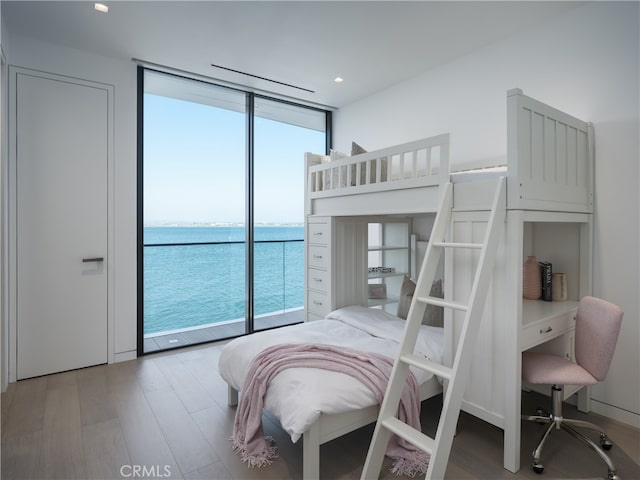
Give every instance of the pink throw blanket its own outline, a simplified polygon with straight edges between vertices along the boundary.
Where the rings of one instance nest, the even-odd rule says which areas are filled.
[[[284,369],[297,367],[318,368],[344,373],[358,379],[374,393],[378,403],[382,403],[393,364],[393,360],[383,355],[328,345],[312,344],[280,344],[268,348],[259,353],[251,362],[242,388],[235,418],[232,441],[234,449],[250,467],[260,467],[270,465],[276,456],[276,449],[271,438],[265,439],[262,428],[262,414],[265,394],[271,379]],[[427,453],[420,450],[397,436],[392,435],[386,454],[395,460],[391,471],[399,475],[403,474],[413,476],[417,473],[426,473],[429,457]],[[404,387],[397,418],[420,431],[420,402],[418,385],[414,375],[410,374]]]

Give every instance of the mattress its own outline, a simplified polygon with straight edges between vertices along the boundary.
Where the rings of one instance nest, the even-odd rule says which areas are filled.
[[[377,352],[395,359],[406,321],[386,312],[359,306],[350,306],[332,312],[324,319],[252,334],[232,340],[223,348],[219,361],[219,373],[226,382],[240,392],[244,383],[244,377],[252,358],[265,348],[281,343],[311,343],[344,346],[370,352]],[[311,368],[293,368],[282,371],[270,383],[265,399],[265,409],[280,420],[282,427],[295,443],[311,425],[316,422],[321,414],[336,414],[361,409],[377,404],[374,394],[359,381],[343,373]],[[443,355],[443,328],[422,325],[416,343],[415,353],[440,363]],[[433,377],[429,372],[411,368],[419,384],[426,382]]]

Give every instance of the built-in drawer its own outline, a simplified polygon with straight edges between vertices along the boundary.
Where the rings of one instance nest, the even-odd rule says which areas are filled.
[[[329,243],[329,223],[308,223],[308,241],[313,244],[328,245]]]
[[[328,247],[324,246],[312,245],[308,245],[308,266],[318,268],[324,269],[328,269],[329,265],[329,251]]]
[[[328,293],[329,285],[329,273],[325,270],[309,268],[307,278],[308,283],[307,287],[311,289],[326,293]]]
[[[521,347],[523,351],[542,343],[546,342],[567,332],[575,327],[575,311],[571,311],[563,314],[529,323],[523,327],[521,334]]]
[[[308,296],[308,309],[310,313],[314,313],[318,315],[323,316],[330,312],[330,307],[329,298],[326,294],[319,292],[308,290],[307,294]]]

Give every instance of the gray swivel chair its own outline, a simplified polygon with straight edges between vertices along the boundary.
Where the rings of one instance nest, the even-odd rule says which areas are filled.
[[[593,385],[605,379],[609,369],[622,322],[623,312],[619,307],[604,300],[592,297],[584,297],[579,304],[576,320],[575,333],[575,348],[576,364],[559,355],[533,352],[522,352],[522,379],[524,383],[552,385],[552,413],[546,417],[540,410],[537,415],[523,415],[521,419],[549,424],[532,454],[532,467],[536,473],[542,473],[544,467],[540,461],[541,453],[546,440],[553,429],[563,429],[592,448],[608,465],[608,480],[619,480],[614,464],[604,450],[609,450],[612,445],[605,434],[595,425],[584,421],[562,418],[563,385]],[[599,445],[572,427],[580,427],[598,431],[600,436]]]

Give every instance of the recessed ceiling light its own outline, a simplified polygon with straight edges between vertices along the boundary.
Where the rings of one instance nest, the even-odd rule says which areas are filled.
[[[342,83],[344,80],[343,78],[338,76],[334,80],[334,82],[338,83]]]
[[[109,9],[109,7],[108,6],[101,3],[95,3],[94,5],[94,9],[97,11],[104,13],[108,13]]]

